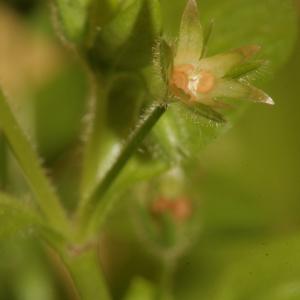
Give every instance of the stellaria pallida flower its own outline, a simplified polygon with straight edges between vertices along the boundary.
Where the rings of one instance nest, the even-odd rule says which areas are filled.
[[[179,34],[175,49],[169,64],[168,73],[168,85],[170,93],[173,97],[183,102],[189,106],[201,105],[201,106],[211,110],[226,106],[220,101],[223,99],[242,99],[269,104],[274,104],[273,100],[266,94],[253,86],[241,76],[230,76],[231,72],[241,66],[246,65],[253,56],[260,50],[260,46],[252,45],[246,46],[223,53],[208,57],[205,57],[205,40],[199,16],[199,12],[196,0],[188,0],[182,17]]]

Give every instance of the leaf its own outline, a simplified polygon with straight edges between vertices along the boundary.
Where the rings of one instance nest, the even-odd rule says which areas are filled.
[[[138,122],[138,118],[144,96],[143,85],[139,77],[133,75],[127,74],[120,74],[120,76],[117,76],[112,83],[108,95],[108,106],[107,110],[108,120],[108,126],[118,135],[122,137],[127,137],[134,126]]]
[[[242,259],[231,265],[223,275],[219,286],[216,290],[216,297],[213,299],[220,300],[256,299],[263,300],[291,300],[298,299],[300,292],[300,284],[299,280],[300,272],[299,256],[300,250],[300,242],[298,237],[291,236],[271,241],[248,248],[247,253],[251,253],[251,255]]]
[[[137,69],[149,65],[152,61],[152,50],[161,28],[160,21],[160,5],[158,0],[137,0],[130,3],[127,7],[117,14],[113,20],[101,28],[96,37],[94,43],[88,53],[88,58],[93,67],[103,69],[111,64],[122,69]]]
[[[74,0],[70,1],[66,0],[56,0],[58,8],[59,16],[61,20],[62,26],[67,38],[76,43],[81,42],[83,39],[87,24],[88,12],[88,5],[90,4],[90,0]]]
[[[293,48],[296,37],[297,20],[291,1],[287,0],[255,0],[250,2],[246,0],[230,0],[226,1],[216,0],[199,2],[201,13],[202,22],[205,26],[213,17],[215,25],[213,38],[208,49],[208,56],[228,51],[231,49],[239,48],[244,45],[259,45],[262,49],[258,58],[270,61],[271,68],[267,71],[269,76],[281,67],[285,62],[289,56]],[[160,145],[172,162],[185,161],[199,157],[199,151],[216,137],[230,128],[246,105],[241,101],[237,100],[232,103],[232,109],[223,109],[219,110],[226,120],[226,124],[219,124],[202,118],[194,118],[180,105],[172,105],[156,126],[153,134]],[[172,35],[171,27],[173,27],[173,39],[174,37],[174,27],[179,29],[180,19],[180,14],[174,13],[174,7],[181,7],[182,1],[175,1],[171,3],[168,1],[162,0],[163,15],[167,21],[168,11],[173,11],[173,19],[168,19],[168,24],[164,23],[164,28],[167,28],[169,35]]]
[[[98,54],[104,55],[104,54],[108,49],[114,53],[127,41],[130,36],[142,5],[142,0],[137,1],[129,1],[125,6],[119,13],[118,15],[102,28],[96,37],[94,48],[95,46],[98,50]]]
[[[102,82],[102,79],[98,78],[95,97],[97,97],[96,107],[93,110],[92,127],[86,142],[84,157],[84,165],[82,183],[82,194],[85,195],[84,198],[92,191],[95,186],[103,177],[106,172],[117,157],[122,146],[123,139],[127,138],[137,121],[140,108],[143,97],[142,83],[139,77],[129,73],[120,74],[111,78],[110,84],[105,86],[106,81]]]
[[[72,65],[64,70],[57,76],[35,91],[34,98],[35,120],[35,131],[40,155],[48,162],[56,159],[72,144],[78,139],[78,134],[81,126],[88,87],[87,80],[82,70],[76,66]],[[55,115],[55,123],[53,121]]]
[[[260,57],[271,62],[271,67],[270,74],[279,69],[287,60],[295,44],[297,33],[297,19],[293,2],[289,0],[262,0],[264,1],[254,0],[250,2],[246,0],[231,0],[227,1],[213,0],[211,1],[201,1],[202,21],[205,25],[212,17],[215,22],[214,33],[214,37],[211,41],[208,55],[215,54],[246,45],[259,45],[261,48]]]

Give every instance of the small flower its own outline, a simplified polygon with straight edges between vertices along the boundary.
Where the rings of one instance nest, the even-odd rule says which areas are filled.
[[[178,222],[183,222],[187,220],[191,217],[192,213],[192,204],[190,200],[186,197],[168,198],[164,197],[160,197],[156,199],[155,200],[151,206],[151,212],[155,215],[157,216],[162,215],[167,213],[171,215],[174,220]]]
[[[208,107],[222,107],[223,105],[219,100],[223,98],[238,99],[243,99],[270,104],[274,104],[273,100],[262,91],[250,85],[246,80],[239,78],[230,78],[230,72],[239,66],[244,64],[260,50],[260,47],[253,45],[247,46],[224,53],[208,57],[203,57],[205,45],[201,26],[197,4],[195,0],[188,0],[182,19],[177,47],[170,70],[168,83],[171,93],[177,98],[189,105],[197,104],[202,104]]]

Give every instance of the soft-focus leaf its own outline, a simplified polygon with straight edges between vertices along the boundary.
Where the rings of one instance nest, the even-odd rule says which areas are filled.
[[[67,38],[75,42],[79,42],[83,39],[87,24],[88,12],[88,5],[90,4],[90,0],[74,0],[70,1],[66,0],[56,0],[57,4],[58,8],[57,8],[62,25]]]
[[[108,104],[107,112],[108,118],[108,126],[118,135],[126,138],[134,126],[138,121],[139,114],[141,107],[144,94],[143,88],[143,84],[140,79],[137,77],[124,74],[123,76],[121,75],[114,79],[108,94],[107,98]]]
[[[262,244],[251,251],[251,255],[247,258],[240,261],[233,265],[222,277],[220,289],[216,292],[217,296],[212,299],[221,300],[261,299],[268,300],[278,299],[285,300],[297,299],[299,295],[300,284],[299,280],[300,272],[300,267],[298,263],[300,250],[300,243],[298,237],[287,238]]]
[[[46,83],[42,87],[35,91],[35,127],[37,140],[39,151],[43,158],[50,161],[56,158],[69,146],[77,140],[81,125],[85,109],[85,102],[88,92],[87,81],[82,69],[77,66],[71,66]]]
[[[110,22],[103,27],[96,36],[94,43],[88,53],[88,56],[93,67],[101,69],[109,64],[125,69],[134,69],[143,67],[150,64],[152,60],[152,50],[160,30],[160,5],[158,0],[153,1],[147,0],[139,0],[131,2]]]

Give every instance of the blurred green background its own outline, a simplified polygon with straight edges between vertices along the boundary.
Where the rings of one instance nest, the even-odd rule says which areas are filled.
[[[298,38],[292,54],[285,64],[264,87],[276,102],[274,107],[252,105],[229,132],[219,138],[198,154],[200,162],[196,178],[192,177],[190,187],[197,191],[201,229],[197,235],[191,235],[192,245],[179,262],[174,283],[175,299],[230,300],[300,300],[300,136],[299,132],[300,108],[300,38]],[[61,46],[52,29],[46,5],[33,1],[0,1],[0,72],[1,84],[5,87],[22,122],[41,154],[69,208],[74,208],[77,191],[75,186],[78,154],[77,144],[80,139],[80,128],[86,104],[87,82],[82,66]],[[18,228],[2,229],[0,220],[0,299],[40,300],[73,299],[73,290],[64,283],[64,274],[49,257],[43,247],[36,241],[34,233],[29,230],[23,231]],[[158,262],[137,237],[131,218],[128,199],[124,198],[123,204],[110,218],[105,230],[101,251],[104,268],[116,299],[121,299],[133,278],[140,276],[155,281],[160,271]],[[1,139],[0,152],[0,184],[3,189],[25,197],[28,191],[16,164]],[[295,2],[295,12],[300,14],[300,4]]]

